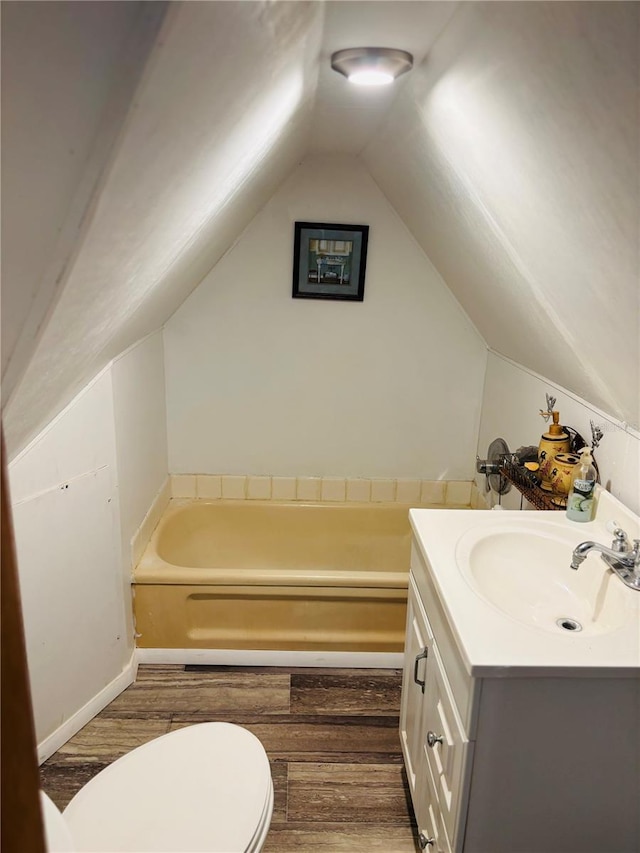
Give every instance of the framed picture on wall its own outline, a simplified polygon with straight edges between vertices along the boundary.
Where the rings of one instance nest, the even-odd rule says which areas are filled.
[[[294,235],[293,298],[329,299],[336,300],[363,301],[369,226],[319,223],[296,222]]]

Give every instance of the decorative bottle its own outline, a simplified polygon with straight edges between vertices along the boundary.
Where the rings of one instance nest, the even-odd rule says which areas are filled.
[[[575,467],[572,475],[571,486],[568,498],[566,516],[571,520],[579,522],[588,522],[594,519],[595,511],[595,504],[594,491],[597,479],[597,474],[594,466],[590,448],[585,447],[580,450],[580,461]]]
[[[559,453],[567,453],[570,449],[570,436],[559,423],[559,411],[553,411],[552,414],[553,421],[549,428],[548,432],[542,435],[540,441],[538,451],[538,459],[540,466],[541,487],[544,491],[552,492],[551,473],[554,457]]]

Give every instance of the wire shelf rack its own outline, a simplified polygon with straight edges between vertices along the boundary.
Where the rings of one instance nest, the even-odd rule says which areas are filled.
[[[524,497],[528,501],[539,510],[548,510],[561,511],[566,509],[567,497],[563,495],[559,495],[543,490],[539,485],[539,479],[531,472],[519,463],[514,454],[509,454],[502,457],[500,461],[500,474],[518,490]]]

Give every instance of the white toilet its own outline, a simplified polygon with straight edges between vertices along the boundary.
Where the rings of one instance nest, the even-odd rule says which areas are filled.
[[[233,724],[216,722],[192,725],[167,734],[133,750],[100,772],[77,793],[62,814],[43,792],[42,797],[48,850],[52,853],[101,851],[138,853],[168,851],[179,853],[202,851],[209,853],[256,853],[262,849],[269,827],[273,810],[273,787],[268,758],[260,741],[250,731]]]

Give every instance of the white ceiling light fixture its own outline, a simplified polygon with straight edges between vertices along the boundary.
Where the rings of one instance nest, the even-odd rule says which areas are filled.
[[[364,86],[378,86],[390,84],[398,77],[411,69],[413,64],[413,55],[403,50],[388,48],[359,47],[340,50],[331,55],[331,67],[336,71],[344,75],[351,83]]]

